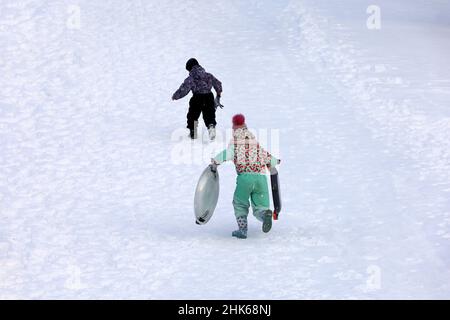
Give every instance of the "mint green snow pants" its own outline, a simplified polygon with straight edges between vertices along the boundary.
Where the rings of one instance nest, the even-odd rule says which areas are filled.
[[[250,204],[251,204],[254,216],[259,220],[263,221],[264,212],[270,208],[269,192],[267,180],[265,175],[253,173],[244,173],[237,176],[236,187],[233,199],[233,205],[236,218],[248,216]]]

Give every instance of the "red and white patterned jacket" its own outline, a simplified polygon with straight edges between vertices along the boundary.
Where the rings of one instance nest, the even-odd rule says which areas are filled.
[[[219,164],[229,160],[233,160],[238,174],[249,173],[266,174],[266,165],[274,166],[278,163],[278,159],[277,159],[261,147],[253,134],[244,126],[233,131],[233,139],[230,143],[227,149],[224,150],[215,157],[214,161]]]

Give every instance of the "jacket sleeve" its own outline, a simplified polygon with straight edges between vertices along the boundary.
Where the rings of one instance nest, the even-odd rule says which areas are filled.
[[[220,164],[226,161],[231,160],[234,158],[234,145],[230,143],[227,149],[224,150],[215,156],[214,159],[216,162],[216,163]]]
[[[279,160],[268,152],[262,148],[261,149],[261,150],[263,158],[263,163],[269,166],[274,167],[277,165],[278,165]]]
[[[270,155],[270,160],[269,165],[272,167],[274,167],[279,164],[279,159],[278,159],[272,155],[268,154]]]
[[[191,91],[192,87],[192,81],[191,77],[189,77],[185,79],[185,80],[181,85],[179,89],[173,94],[172,99],[176,100],[180,99],[184,97]]]
[[[222,92],[222,84],[218,79],[214,77],[215,76],[211,74],[212,79],[212,83],[213,87],[215,90],[217,94],[218,95],[220,96]]]

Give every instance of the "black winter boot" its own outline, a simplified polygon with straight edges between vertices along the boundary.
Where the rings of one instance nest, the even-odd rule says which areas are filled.
[[[271,230],[272,226],[272,211],[270,210],[266,210],[264,213],[263,220],[262,231],[265,233],[267,233]]]
[[[197,131],[197,127],[196,125],[193,129],[189,129],[190,133],[189,131],[189,136],[192,140],[197,139],[198,136]]]

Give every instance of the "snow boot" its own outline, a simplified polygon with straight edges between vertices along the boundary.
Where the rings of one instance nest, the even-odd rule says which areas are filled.
[[[232,236],[237,238],[240,239],[246,239],[247,237],[247,232],[245,232],[241,230],[236,230],[232,232]]]
[[[214,125],[210,125],[208,128],[209,137],[212,142],[214,140],[216,136],[216,132],[215,127]]]
[[[267,233],[271,230],[272,226],[272,211],[270,210],[266,210],[263,217],[262,231],[265,233]]]
[[[232,236],[237,238],[240,239],[246,239],[247,237],[247,232],[248,226],[247,221],[247,217],[240,217],[236,218],[238,225],[239,229],[232,232]]]
[[[190,133],[189,132],[189,136],[192,140],[197,139],[197,128],[193,128],[195,129],[189,129]]]

